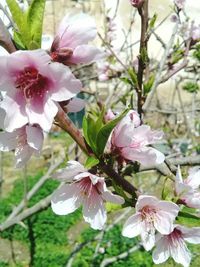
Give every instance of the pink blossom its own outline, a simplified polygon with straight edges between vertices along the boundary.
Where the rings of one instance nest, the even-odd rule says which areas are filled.
[[[33,126],[27,125],[21,128],[17,129],[12,132],[0,132],[0,150],[3,151],[8,151],[15,150],[16,166],[18,168],[23,167],[27,162],[33,154],[37,156],[39,156],[42,148],[44,136],[42,131],[40,127],[36,125]]]
[[[180,167],[178,167],[178,170],[176,175],[175,188],[176,195],[178,196],[180,201],[187,206],[192,208],[196,208],[199,209],[200,207],[200,168],[198,167],[194,167],[189,169],[189,177],[183,180],[180,169]]]
[[[156,247],[154,251],[153,252],[153,259],[154,263],[159,264],[164,262],[171,256],[174,260],[174,261],[183,265],[184,267],[188,267],[190,264],[191,258],[191,254],[186,245],[185,241],[186,241],[193,244],[200,244],[200,227],[191,228],[191,229],[184,227],[185,226],[176,225],[173,231],[168,235],[163,235],[158,234],[156,238]]]
[[[90,63],[103,56],[102,52],[99,49],[92,45],[89,45],[88,42],[93,40],[96,36],[97,33],[96,26],[94,19],[86,14],[81,13],[79,14],[71,14],[64,17],[59,26],[58,32],[56,37],[52,45],[51,50],[51,56],[54,61],[60,62],[67,65],[71,64],[86,63]]]
[[[196,26],[193,26],[192,31],[192,38],[195,42],[196,41],[200,39],[200,25]]]
[[[103,177],[100,177],[90,173],[79,163],[75,161],[69,161],[67,167],[61,170],[57,173],[55,177],[61,181],[68,182],[55,191],[52,198],[52,208],[55,213],[59,215],[65,215],[73,212],[77,209],[82,205],[83,207],[83,214],[84,220],[90,224],[93,229],[102,229],[105,223],[107,218],[106,214],[106,210],[104,206],[104,202],[107,201],[119,204],[124,204],[124,199],[117,195],[115,195],[110,191],[107,188]]]
[[[130,1],[132,5],[133,6],[137,8],[141,6],[143,4],[144,0],[130,0]]]
[[[108,110],[104,117],[105,121],[108,122],[112,120],[116,117],[112,110],[110,109],[108,109]]]
[[[118,155],[119,159],[124,160],[122,159],[133,161],[133,162],[137,161],[144,165],[148,165],[159,164],[164,161],[164,155],[157,150],[147,145],[152,144],[161,139],[163,135],[163,133],[159,131],[152,131],[149,126],[145,125],[140,125],[140,119],[138,114],[134,111],[130,111],[119,123],[113,130],[110,142],[110,147],[111,151],[114,155]]]
[[[109,66],[108,62],[100,60],[100,61],[97,62],[97,69],[98,77],[99,81],[107,81],[109,78]]]
[[[69,68],[57,63],[50,63],[51,58],[42,50],[36,50],[32,51],[18,51],[6,57],[2,57],[0,61],[1,78],[0,81],[0,89],[7,92],[4,99],[1,103],[1,107],[6,111],[6,116],[4,124],[6,131],[10,132],[27,124],[39,124],[42,129],[46,131],[50,130],[53,120],[57,113],[58,109],[56,102],[70,99],[80,92],[81,84],[79,80],[75,79]]]
[[[148,196],[142,195],[144,196],[139,196],[138,200],[136,204],[136,213],[129,218],[126,222],[123,228],[122,235],[127,237],[132,238],[136,236],[141,235],[142,242],[144,247],[147,251],[152,249],[155,243],[155,234],[156,230],[162,234],[168,234],[172,232],[173,228],[173,222],[179,211],[179,207],[174,203],[167,201],[159,201],[156,197],[152,196]]]
[[[61,107],[68,113],[71,112],[78,112],[82,110],[85,106],[85,100],[84,100],[80,98],[75,98],[77,97],[73,98],[69,100],[60,102]]]
[[[174,0],[175,5],[180,9],[183,9],[185,4],[185,0]]]

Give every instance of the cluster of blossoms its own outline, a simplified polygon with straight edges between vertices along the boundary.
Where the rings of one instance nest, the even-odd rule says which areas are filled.
[[[18,51],[6,56],[0,57],[0,71],[1,75],[0,84],[0,89],[4,94],[4,99],[0,102],[1,128],[5,131],[0,133],[0,150],[5,151],[15,150],[16,162],[16,167],[22,167],[30,158],[32,154],[38,155],[41,152],[44,136],[43,132],[49,132],[58,111],[58,105],[64,103],[68,112],[76,112],[83,108],[83,101],[74,97],[81,91],[82,86],[80,81],[75,78],[68,66],[80,63],[90,63],[102,56],[102,52],[94,46],[88,44],[88,42],[94,39],[97,33],[95,22],[91,17],[85,14],[80,14],[66,16],[61,23],[49,53],[41,49],[29,51]]]
[[[136,213],[129,218],[125,223],[122,232],[123,236],[131,238],[140,235],[144,248],[148,251],[155,247],[153,254],[153,260],[155,264],[163,263],[171,256],[177,263],[181,263],[184,267],[190,266],[191,256],[185,242],[196,244],[200,243],[200,228],[190,228],[174,223],[181,207],[177,204],[170,201],[160,200],[157,197],[148,195],[140,195],[135,206]],[[106,186],[106,182],[105,178],[93,174],[87,170],[79,163],[75,161],[69,161],[66,168],[60,170],[54,175],[55,179],[65,182],[54,193],[52,199],[52,208],[55,213],[59,215],[65,215],[73,212],[82,205],[84,220],[89,223],[93,229],[103,229],[106,222],[106,211],[104,203],[109,202],[120,204],[124,204],[124,199],[108,190]],[[162,163],[164,160],[164,155],[160,152],[149,145],[161,139],[163,134],[157,131],[152,131],[149,126],[142,125],[138,113],[132,110],[127,113],[127,114],[117,125],[113,130],[108,142],[107,147],[108,151],[120,162],[136,161],[146,166],[149,165]],[[200,208],[199,200],[200,170],[195,167],[189,171],[189,177],[183,181],[180,172],[178,168],[175,186],[175,195],[178,203],[183,204],[189,207]],[[114,119],[116,115],[109,109],[105,117],[106,122]]]
[[[196,244],[200,244],[200,227],[189,228],[175,223],[174,222],[180,210],[179,205],[169,201],[160,200],[154,196],[146,195],[140,195],[135,206],[136,213],[129,218],[125,223],[122,231],[122,235],[129,238],[135,237],[141,235],[142,244],[147,252],[155,246],[152,256],[154,263],[159,264],[164,262],[171,256],[176,262],[181,264],[185,267],[189,266],[191,259],[191,255],[187,247],[185,242]],[[104,177],[100,177],[89,172],[79,163],[75,161],[69,161],[66,168],[57,171],[54,177],[58,180],[65,183],[54,192],[52,199],[52,208],[55,213],[59,215],[64,215],[72,213],[81,206],[83,207],[83,217],[85,221],[89,223],[92,228],[102,230],[105,224],[107,216],[104,202],[111,202],[117,204],[123,204],[125,199],[113,193],[107,189]],[[189,194],[196,194],[194,187],[200,184],[200,171],[196,169],[192,169],[188,178],[183,182],[186,184],[190,183],[191,187],[188,191]],[[199,196],[194,205],[187,204],[191,207],[199,207]],[[180,200],[184,201],[180,194]],[[184,192],[184,196],[188,194]],[[178,171],[177,176],[180,175]]]

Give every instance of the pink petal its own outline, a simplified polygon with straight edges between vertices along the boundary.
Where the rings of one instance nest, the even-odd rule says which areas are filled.
[[[173,220],[174,220],[178,214],[178,213],[180,209],[178,205],[172,202],[166,201],[159,201],[158,205],[158,209],[159,207],[161,211],[164,211],[169,214],[169,215],[172,221]]]
[[[132,137],[134,129],[134,125],[118,124],[120,125],[117,125],[113,132],[112,137],[112,144],[113,144],[118,147],[121,147],[130,146],[132,139]],[[128,148],[129,150],[129,147]]]
[[[10,98],[11,97],[6,96],[6,97],[1,103],[1,108],[5,109],[6,115],[4,122],[4,126],[5,130],[9,132],[13,132],[15,129],[20,128],[26,124],[28,123],[28,119],[23,109],[17,102]]]
[[[81,206],[82,199],[81,198],[79,189],[76,184],[71,184],[69,185],[63,185],[55,191],[52,197],[51,205],[53,212],[59,215],[65,215],[69,214],[73,212]]]
[[[149,147],[144,147],[136,149],[131,147],[126,147],[122,149],[122,153],[123,157],[134,162],[137,161],[141,163],[141,164],[145,166],[149,166],[162,163],[163,162],[165,158],[163,154],[157,150],[153,148]]]
[[[67,16],[64,17],[59,26],[58,33],[58,34],[60,38],[60,47],[65,47],[74,48],[79,45],[83,44],[87,44],[87,43],[95,38],[97,33],[96,26],[95,22],[93,18],[83,13],[79,13],[81,14],[74,14],[76,15],[71,14]]]
[[[182,264],[185,267],[189,267],[191,260],[191,256],[190,252],[187,247],[185,243],[181,240],[179,240],[179,244],[177,246],[176,244],[172,246],[171,244],[170,249],[170,250],[172,258],[176,261],[175,262]]]
[[[136,211],[140,211],[143,207],[148,206],[153,207],[158,206],[156,205],[160,202],[159,201],[156,197],[152,196],[145,195],[141,195],[141,197],[140,195],[136,204]]]
[[[169,213],[162,211],[160,211],[156,213],[154,221],[154,226],[158,232],[159,232],[164,235],[170,234],[173,230],[174,229],[173,222],[171,219],[171,216],[170,218]]]
[[[76,47],[73,52],[73,55],[70,57],[69,62],[73,64],[78,64],[83,63],[88,64],[100,59],[104,56],[103,52],[99,49],[92,45],[80,45]]]
[[[83,206],[83,214],[84,220],[90,224],[93,229],[97,229],[99,230],[103,229],[103,227],[105,223],[107,218],[106,211],[104,206],[103,201],[100,196],[100,195],[97,194],[94,201],[90,201],[90,199],[84,199]]]
[[[0,110],[0,125],[1,129],[4,129],[4,122],[6,114],[5,109],[4,111],[1,107]]]
[[[73,98],[69,103],[68,105],[67,103],[67,111],[70,112],[78,112],[84,108],[85,106],[85,101],[83,99],[77,98]]]
[[[85,171],[85,168],[79,162],[71,160],[72,161],[68,161],[67,164],[66,168],[58,170],[54,175],[55,178],[61,181],[72,181],[76,175]]]
[[[56,115],[58,110],[57,106],[53,101],[49,99],[45,104],[44,109],[43,111],[37,111],[37,110],[35,107],[34,109],[28,106],[26,108],[26,112],[29,119],[29,123],[32,124],[39,124],[40,126],[43,130],[48,132],[50,129],[52,125],[54,118]]]
[[[200,244],[200,227],[198,227],[188,228],[183,226],[177,225],[176,228],[179,229],[182,233],[184,240],[190,243],[195,244]]]
[[[161,238],[157,243],[156,241],[156,246],[155,250],[154,250],[152,255],[153,261],[155,264],[159,264],[164,262],[170,257],[170,253],[169,246],[165,237]]]
[[[122,204],[124,203],[124,199],[120,196],[114,194],[109,190],[107,188],[105,182],[103,184],[103,190],[101,192],[103,199],[106,201],[118,204]]]
[[[81,82],[77,79],[75,77],[71,72],[69,68],[60,63],[55,62],[49,65],[49,67],[52,72],[52,75],[51,80],[55,80],[53,87],[53,91],[51,91],[51,99],[55,100],[56,101],[62,101],[67,100],[73,98],[76,94],[80,92],[82,86]]]
[[[146,251],[149,251],[154,247],[155,243],[155,232],[151,232],[151,230],[149,231],[142,231],[141,234],[142,245],[143,245]],[[153,228],[152,230],[154,230]]]
[[[17,132],[15,131],[10,133],[8,132],[0,132],[0,150],[2,151],[6,151],[4,152],[10,151],[15,149],[17,145],[17,141],[16,136],[17,138]]]
[[[126,237],[132,238],[141,234],[141,233],[144,229],[142,227],[142,219],[140,215],[140,214],[137,213],[128,218],[128,219],[124,225],[122,232],[122,235]]]
[[[182,197],[184,197],[183,201],[184,200],[187,206],[193,208],[200,209],[200,192],[190,192]]]
[[[40,127],[34,126],[32,126],[28,125],[27,127],[26,125],[27,142],[29,146],[36,150],[39,150],[39,152],[42,148],[44,138],[43,133]]]
[[[24,145],[22,146],[21,146],[19,150],[17,148],[15,151],[16,162],[16,166],[17,168],[21,168],[25,166],[25,165],[31,157],[34,152],[34,150],[28,145]]]
[[[193,167],[195,168],[191,168],[189,171],[189,175],[188,177],[184,182],[189,185],[194,189],[197,189],[198,191],[200,184],[200,171],[199,167]]]

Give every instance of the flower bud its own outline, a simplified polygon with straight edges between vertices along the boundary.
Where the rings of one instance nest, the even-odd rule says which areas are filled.
[[[145,0],[130,0],[130,1],[132,5],[133,6],[137,8],[141,7],[144,1]]]

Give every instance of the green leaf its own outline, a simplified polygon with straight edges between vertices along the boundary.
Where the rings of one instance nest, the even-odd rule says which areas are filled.
[[[23,45],[23,40],[21,39],[23,39],[20,33],[16,31],[14,31],[14,40],[16,47],[20,50],[25,50],[26,48],[24,44]]]
[[[129,109],[126,109],[122,114],[115,119],[109,122],[101,128],[98,134],[97,135],[96,143],[97,151],[98,156],[101,156],[103,153],[108,139],[113,129],[122,118],[128,113]]]
[[[83,118],[83,126],[82,124],[85,139],[88,144],[92,149],[95,154],[96,152],[96,138],[97,134],[96,123],[90,115],[87,115],[89,116]]]
[[[155,79],[155,75],[153,74],[152,74],[147,82],[147,83],[144,84],[144,93],[147,94],[149,93],[153,85]]]
[[[30,34],[29,35],[29,31],[27,27],[27,21],[26,13],[23,12],[20,7],[16,1],[17,0],[6,0],[8,6],[12,16],[12,18],[17,27],[16,29],[16,33],[17,32],[20,34],[21,38],[20,37],[22,44],[23,42],[23,46],[26,46],[28,42]],[[16,38],[16,35],[15,36]]]
[[[129,78],[125,77],[121,77],[120,80],[126,84],[133,86],[133,84],[131,80]]]
[[[85,163],[85,168],[88,169],[89,169],[95,166],[99,163],[99,160],[97,158],[93,157],[88,157]]]
[[[148,56],[147,49],[143,47],[141,50],[140,56],[144,64],[146,64],[149,60]]]
[[[128,73],[130,77],[133,84],[137,86],[138,82],[137,77],[137,75],[134,69],[133,68],[129,68],[128,71]]]
[[[91,145],[89,144],[90,142],[89,143],[88,130],[88,126],[87,119],[84,115],[82,125],[84,137],[88,145]]]
[[[183,90],[184,90],[190,93],[197,93],[197,92],[199,89],[199,85],[197,83],[193,82],[188,82],[183,85]]]
[[[24,27],[24,22],[26,18],[25,14],[21,9],[17,2],[15,1],[17,0],[6,0],[8,6],[12,16],[12,18],[17,26],[19,31],[23,31]]]
[[[193,214],[187,212],[181,211],[180,211],[177,219],[178,223],[188,226],[194,226],[192,227],[199,226],[200,226],[200,217],[198,217]]]
[[[157,19],[157,14],[155,13],[151,19],[149,25],[149,29],[152,29],[154,26]]]
[[[41,46],[42,31],[43,23],[44,12],[45,8],[45,4],[46,0],[33,0],[29,8],[27,18],[27,24],[30,30],[31,38],[29,45],[30,48],[40,48]]]

